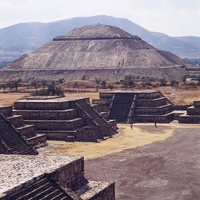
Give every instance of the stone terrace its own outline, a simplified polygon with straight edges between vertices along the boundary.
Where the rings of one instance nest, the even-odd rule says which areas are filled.
[[[143,122],[147,123],[150,122],[167,123],[173,121],[173,106],[171,102],[158,91],[117,91],[113,92],[104,92],[100,93],[100,99],[93,100],[93,104],[96,104],[96,109],[100,112],[108,112],[109,119],[115,118],[118,122],[122,123]]]
[[[188,107],[187,109],[187,113],[180,115],[178,118],[179,123],[190,123],[194,124],[196,123],[200,123],[200,100],[197,100],[193,102],[193,106]]]
[[[67,156],[54,157],[52,156],[47,157],[39,156],[21,156],[5,155],[1,155],[0,158],[1,173],[0,186],[0,200],[15,199],[22,199],[26,200],[34,198],[35,199],[46,199],[44,200],[53,199],[94,199],[92,200],[98,199],[113,200],[115,199],[114,188],[114,183],[103,182],[89,181],[85,179],[84,174],[84,161],[82,157],[76,156],[71,157]]]
[[[45,97],[33,97],[28,99],[15,102],[13,112],[17,115],[22,115],[26,124],[34,124],[37,133],[41,133],[46,135],[48,139],[56,140],[75,141],[95,142],[99,140],[105,139],[106,137],[110,137],[117,132],[104,118],[97,113],[89,103],[89,98],[61,98],[53,97],[49,98]]]
[[[0,114],[4,116],[4,117],[8,122],[16,131],[16,134],[18,134],[26,140],[28,144],[29,144],[36,147],[45,146],[46,144],[46,136],[43,134],[35,134],[35,128],[33,125],[29,125],[25,124],[23,119],[22,115],[13,115],[12,108],[12,106],[0,106]]]

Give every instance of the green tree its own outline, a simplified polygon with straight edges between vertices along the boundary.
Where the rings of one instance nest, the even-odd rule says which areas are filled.
[[[102,87],[105,89],[106,88],[106,84],[107,84],[105,80],[101,82]]]
[[[198,85],[200,85],[200,75],[197,76]]]
[[[111,91],[114,87],[114,86],[109,84],[108,87]]]
[[[41,82],[43,88],[45,88],[47,84],[48,81],[46,79],[42,79]]]
[[[160,82],[160,86],[166,86],[166,80],[163,78],[159,80]]]
[[[34,80],[31,81],[31,86],[35,88],[37,91],[37,89],[39,86],[39,85],[38,81],[34,79]]]
[[[182,81],[184,84],[185,85],[187,77],[187,75],[183,75],[182,77]]]
[[[0,88],[2,88],[4,93],[6,92],[7,84],[4,83],[0,85]]]
[[[176,85],[176,81],[175,80],[171,80],[170,82],[170,86],[173,87]]]

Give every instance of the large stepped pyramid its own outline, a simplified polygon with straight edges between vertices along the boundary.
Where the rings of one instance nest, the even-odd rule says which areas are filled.
[[[113,182],[90,181],[85,178],[84,173],[84,159],[79,156],[72,156],[74,157],[66,156],[26,156],[18,155],[20,156],[8,155],[0,155],[0,166],[4,169],[1,173],[0,188],[0,200],[6,200],[10,199],[17,200],[82,200],[115,200],[115,183]]]
[[[14,103],[14,107],[13,112],[16,115],[22,115],[26,124],[34,124],[35,129],[37,133],[44,134],[47,136],[47,139],[54,140],[77,141],[81,141],[96,142],[105,138],[110,137],[117,132],[115,128],[105,120],[102,116],[98,114],[92,106],[88,103],[90,99],[86,98],[83,99],[79,98],[72,98],[44,97],[32,97],[25,100],[21,100]]]
[[[167,98],[163,96],[161,92],[157,91],[113,91],[109,92],[104,92],[100,93],[100,99],[94,99],[92,104],[96,104],[96,109],[100,112],[108,112],[108,119],[116,119],[118,123],[127,123],[142,122],[147,123],[151,122],[156,123],[167,123],[173,121],[173,105]]]
[[[1,69],[0,70],[0,76],[2,80],[9,80],[15,77],[19,77],[23,80],[29,80],[34,77],[38,79],[55,79],[64,78],[68,80],[75,80],[84,78],[88,80],[94,80],[104,77],[104,80],[122,80],[127,75],[137,76],[141,78],[145,77],[164,78],[168,80],[180,80],[182,76],[187,73],[184,69],[185,61],[176,56],[171,53],[158,50],[137,36],[131,35],[117,27],[100,24],[95,24],[75,29],[64,36],[59,36],[55,38],[50,42],[46,44],[29,54],[22,56],[10,64]]]

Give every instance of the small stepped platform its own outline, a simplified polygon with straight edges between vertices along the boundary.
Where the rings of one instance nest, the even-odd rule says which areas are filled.
[[[100,100],[93,100],[93,103],[99,104],[97,107],[99,112],[103,112],[105,110],[105,106],[107,106],[109,115],[108,119],[116,119],[118,123],[133,123],[142,122],[147,123],[154,122],[167,123],[171,122],[174,118],[173,112],[173,105],[161,92],[157,91],[152,91],[146,90],[148,91],[116,91],[106,92],[100,93]]]
[[[178,116],[178,122],[181,123],[185,123],[196,124],[200,123],[200,100],[197,100],[193,102],[193,106],[188,107],[186,113],[183,114]]]
[[[47,139],[52,140],[78,141],[91,142],[96,142],[100,139],[102,139],[116,133],[116,130],[112,126],[112,124],[110,124],[88,103],[90,98],[69,98],[61,97],[63,98],[53,97],[49,98],[43,97],[33,97],[25,100],[21,100],[14,103],[13,113],[22,115],[24,119],[25,124],[33,124],[37,133],[41,133],[46,135]]]

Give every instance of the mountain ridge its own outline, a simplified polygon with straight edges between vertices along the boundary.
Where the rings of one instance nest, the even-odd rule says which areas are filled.
[[[50,41],[57,36],[66,35],[70,31],[75,28],[92,24],[101,23],[107,25],[117,26],[118,27],[133,35],[137,35],[150,44],[156,48],[160,50],[169,51],[182,58],[200,58],[200,37],[186,36],[188,37],[171,37],[163,33],[153,32],[146,29],[125,18],[118,18],[110,16],[98,15],[99,16],[87,17],[79,17],[67,19],[60,20],[47,23],[36,22],[22,23],[0,29],[0,62],[8,62],[12,61],[20,56],[25,53],[28,53],[36,49],[46,43]]]
[[[89,25],[74,29],[64,36],[59,36],[55,38],[29,54],[23,55],[10,64],[1,69],[1,78],[8,81],[14,77],[19,77],[23,80],[28,79],[30,80],[36,77],[39,79],[46,78],[44,79],[60,78],[64,78],[68,80],[79,79],[83,77],[88,80],[95,80],[104,77],[104,80],[122,80],[127,75],[136,76],[141,78],[148,77],[157,78],[155,79],[163,78],[170,80],[180,80],[182,76],[186,74],[184,69],[185,61],[173,54],[159,50],[137,36],[134,36],[123,30],[115,26],[111,26],[97,23],[97,24]]]

